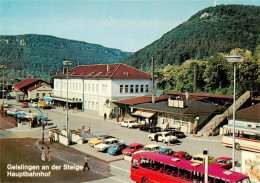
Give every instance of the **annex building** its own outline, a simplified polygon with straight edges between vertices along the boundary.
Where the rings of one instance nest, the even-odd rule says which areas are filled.
[[[119,109],[112,102],[119,100],[145,95],[146,91],[147,93],[151,87],[151,75],[139,70],[124,64],[108,64],[86,65],[80,65],[68,71],[68,96],[69,106],[76,106],[84,111],[94,112],[100,115],[108,114],[112,112],[117,113]],[[66,70],[64,72],[54,77],[54,89],[53,94],[51,98],[57,104],[65,105],[67,94],[67,85]]]

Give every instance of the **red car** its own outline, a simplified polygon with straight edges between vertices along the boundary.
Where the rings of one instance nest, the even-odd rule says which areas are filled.
[[[176,152],[171,156],[176,157],[178,158],[181,159],[191,160],[192,156],[190,155],[186,152],[182,151],[177,151],[179,152]]]
[[[141,150],[145,145],[137,143],[133,143],[129,145],[128,145],[126,149],[122,150],[122,153],[125,155],[130,156],[135,152]]]
[[[231,169],[232,167],[232,158],[226,157],[220,157],[218,158],[217,158],[216,162],[210,165],[210,166],[215,167],[227,169]],[[235,165],[237,162],[238,161],[235,161]]]
[[[28,103],[27,102],[23,102],[21,105],[22,108],[24,108],[28,107]]]

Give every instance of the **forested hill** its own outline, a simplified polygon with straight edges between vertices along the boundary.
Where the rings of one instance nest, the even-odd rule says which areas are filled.
[[[56,74],[56,71],[62,71],[62,60],[66,59],[67,60],[74,61],[74,65],[78,65],[78,60],[82,64],[109,63],[114,63],[119,61],[132,53],[122,52],[121,50],[115,49],[107,48],[103,46],[95,44],[91,44],[84,42],[58,38],[53,36],[41,35],[27,34],[29,35],[5,36],[0,36],[0,63],[7,65],[9,69],[8,71],[9,77],[16,78],[22,77],[22,68],[24,68],[25,78],[29,73],[29,77],[35,77],[45,79],[48,77],[50,71],[50,75]]]
[[[145,70],[146,70],[150,67],[151,57],[154,57],[156,65],[162,67],[169,64],[178,65],[182,64],[185,60],[192,59],[204,59],[218,52],[228,53],[235,48],[247,49],[253,52],[256,47],[260,42],[260,6],[229,5],[220,5],[215,7],[210,7],[198,12],[188,20],[162,36],[159,40],[156,41],[123,60],[123,62],[139,69],[142,62]]]

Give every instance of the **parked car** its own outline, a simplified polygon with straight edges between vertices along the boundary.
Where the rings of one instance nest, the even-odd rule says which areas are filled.
[[[146,125],[142,125],[138,128],[142,131],[146,131],[152,133],[160,132],[161,131],[161,127],[158,127],[153,125],[145,124]]]
[[[28,107],[28,103],[27,102],[23,102],[21,105],[22,108],[27,108]]]
[[[115,138],[115,137],[108,135],[100,135],[95,139],[93,139],[88,141],[88,145],[91,147],[95,147],[93,146],[97,145],[101,143],[106,139]]]
[[[220,157],[216,159],[215,163],[214,163],[209,166],[214,167],[215,167],[227,169],[231,169],[232,167],[232,158],[226,157]],[[237,161],[235,161],[235,166],[237,163]]]
[[[157,133],[148,135],[149,140],[152,141],[160,141],[166,144],[169,137],[171,142],[177,141],[177,137],[175,136],[173,136],[169,133],[171,132],[159,132]]]
[[[124,120],[124,121],[119,123],[121,127],[124,126],[122,127],[133,128],[141,126],[139,125],[141,124],[137,123],[135,119],[126,119],[128,120]]]
[[[44,120],[45,121],[49,118],[47,116],[39,115],[38,115],[37,119],[38,117],[38,121]]]
[[[110,138],[112,139],[107,139],[105,140],[100,144],[94,146],[94,150],[101,152],[107,152],[108,149],[114,145],[117,144],[123,143],[123,141],[119,141],[119,140],[115,138]]]
[[[179,131],[175,131],[177,130],[173,131],[170,131],[171,135],[176,136],[178,138],[185,138],[186,136],[183,132]]]
[[[14,108],[9,108],[9,110],[7,110],[7,114],[11,116],[17,115],[16,114],[17,112],[21,110],[20,109]]]
[[[37,108],[38,107],[38,103],[36,102],[34,102],[30,105],[33,107]]]
[[[155,152],[159,152],[158,153],[172,156],[172,155],[176,152],[171,149],[166,147],[162,147],[160,148]]]
[[[206,155],[201,154],[197,154],[197,155],[192,156],[192,159],[190,161],[198,163],[205,164],[205,159]],[[216,158],[209,156],[208,157],[208,163],[209,165],[213,164],[216,160]]]
[[[186,152],[182,151],[177,151],[179,152],[176,152],[171,156],[181,159],[191,160],[192,158],[193,157]]]
[[[27,112],[23,111],[19,111],[16,113],[17,114],[13,116],[19,119],[27,119],[25,117],[27,114]]]
[[[129,156],[130,156],[135,152],[140,150],[145,146],[143,144],[137,143],[133,143],[129,145],[128,144],[127,148],[122,151],[123,154]]]
[[[107,153],[114,156],[117,155],[122,154],[122,150],[126,148],[127,146],[126,147],[125,143],[119,143],[121,144],[116,144],[109,148],[107,152],[109,152]]]
[[[156,144],[150,144],[145,146],[140,150],[135,152],[134,155],[135,153],[144,152],[154,152],[158,150],[158,149],[162,147]]]

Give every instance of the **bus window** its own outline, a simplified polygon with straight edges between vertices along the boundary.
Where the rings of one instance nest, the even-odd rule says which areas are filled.
[[[216,176],[215,183],[225,183],[225,180],[217,177]]]
[[[179,174],[178,175],[180,179],[190,180],[191,175],[191,171],[183,168],[180,168],[179,170]]]
[[[140,158],[140,166],[147,169],[150,169],[150,159],[142,158]]]
[[[211,176],[209,176],[208,179],[208,183],[214,183],[214,180],[215,178]]]
[[[204,174],[199,172],[194,171],[193,170],[191,179],[193,183],[203,183],[204,179]]]
[[[250,180],[248,179],[243,179],[245,180],[238,181],[235,183],[250,183]]]
[[[158,173],[163,173],[164,171],[164,164],[161,162],[156,161],[152,161],[152,170],[155,171],[160,172]]]
[[[136,169],[138,169],[139,163],[137,159],[133,159],[132,163],[132,167]]]
[[[166,163],[165,168],[165,174],[177,177],[178,173],[178,167],[171,165],[167,165]]]

